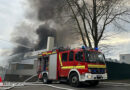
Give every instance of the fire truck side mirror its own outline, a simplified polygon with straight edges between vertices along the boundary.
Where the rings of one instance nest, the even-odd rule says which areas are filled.
[[[103,57],[106,62],[106,60],[105,55],[103,53]]]

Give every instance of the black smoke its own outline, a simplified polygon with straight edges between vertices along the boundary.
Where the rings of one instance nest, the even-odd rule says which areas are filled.
[[[58,18],[61,14],[63,10],[66,3],[65,4],[65,0],[28,0],[28,2],[31,8],[35,10],[36,11],[38,20],[43,21],[49,20],[50,19],[54,19],[55,16],[58,16]]]
[[[56,38],[56,30],[53,29],[46,25],[40,25],[38,29],[36,31],[37,34],[39,39],[38,38],[38,42],[36,46],[35,47],[36,50],[39,50],[47,48],[47,40],[49,36]]]
[[[18,37],[20,38],[16,38],[14,42],[18,42],[16,44],[19,46],[17,47],[13,50],[13,54],[16,54],[20,52],[23,53],[25,53],[31,50],[31,48],[26,47],[30,45],[31,45],[31,44],[28,38],[24,37]]]
[[[35,24],[35,26],[37,27],[31,28],[30,29],[31,25],[26,25],[29,27],[27,28],[26,28],[22,26],[20,28],[16,28],[17,30],[18,31],[13,33],[16,35],[14,39],[14,36],[12,39],[15,43],[19,43],[23,45],[31,47],[32,48],[28,48],[20,46],[19,45],[13,49],[13,54],[24,53],[18,58],[23,58],[25,53],[28,52],[35,50],[39,50],[46,49],[47,45],[47,40],[48,36],[54,37],[55,39],[55,47],[61,47],[61,46],[65,47],[70,45],[79,39],[76,37],[79,35],[74,36],[73,32],[74,22],[68,22],[66,23],[67,20],[69,20],[69,18],[63,16],[66,16],[70,13],[66,12],[66,4],[65,0],[26,0],[28,1],[28,5],[30,8],[29,7],[25,16],[25,20],[26,18],[29,22],[33,22],[35,23],[35,21],[39,22],[41,24]],[[25,38],[23,35],[25,34],[27,34]],[[37,39],[32,39],[35,37],[37,37]],[[36,17],[36,21],[34,18],[34,17]],[[22,33],[19,31],[23,31]],[[35,30],[32,29],[36,28],[35,29]],[[34,12],[31,12],[32,11]],[[29,31],[31,32],[28,32]]]

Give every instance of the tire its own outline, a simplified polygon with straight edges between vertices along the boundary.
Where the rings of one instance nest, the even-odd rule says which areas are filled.
[[[43,84],[47,84],[48,83],[48,79],[47,74],[44,74],[43,77]]]
[[[77,73],[73,73],[71,74],[70,74],[69,78],[69,82],[72,87],[76,87],[80,86],[79,77]]]
[[[99,81],[90,81],[89,84],[91,86],[97,86],[99,83]]]
[[[52,82],[52,80],[48,80],[48,78],[47,74],[43,74],[43,84],[51,84]]]

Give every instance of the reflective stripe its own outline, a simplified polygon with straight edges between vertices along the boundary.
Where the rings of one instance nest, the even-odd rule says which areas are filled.
[[[47,52],[45,52],[42,54],[47,54]]]
[[[53,51],[55,52],[48,52],[50,53],[44,52],[42,54],[50,55],[48,54],[55,54],[57,52]]]
[[[75,67],[73,66],[65,66],[61,67],[61,69],[73,69]]]
[[[59,54],[60,65],[63,66],[61,59],[61,55]]]
[[[64,66],[62,67],[60,68],[62,69],[85,69],[85,66]]]
[[[106,68],[106,65],[96,65],[88,64],[88,68]]]
[[[51,53],[46,53],[49,54],[53,54]]]
[[[85,66],[75,66],[76,69],[85,69]]]
[[[57,52],[52,52],[52,54],[55,54]]]

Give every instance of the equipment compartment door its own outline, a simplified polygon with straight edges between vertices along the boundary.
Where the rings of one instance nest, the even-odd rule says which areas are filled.
[[[57,54],[52,54],[54,55],[50,55],[49,66],[48,79],[50,79],[55,80],[57,77]]]

